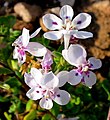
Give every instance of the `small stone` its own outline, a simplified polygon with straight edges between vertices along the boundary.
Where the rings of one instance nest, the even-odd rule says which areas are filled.
[[[68,5],[73,6],[75,2],[75,0],[59,0],[61,6]]]
[[[42,14],[42,10],[40,6],[34,5],[30,5],[26,3],[22,2],[17,3],[14,7],[14,10],[16,14],[20,16],[25,22],[30,22],[35,21],[36,17],[38,17]]]
[[[18,19],[13,27],[14,30],[22,30],[24,27],[30,30],[31,32],[33,29],[33,25],[31,23],[27,23],[23,21],[19,20]]]

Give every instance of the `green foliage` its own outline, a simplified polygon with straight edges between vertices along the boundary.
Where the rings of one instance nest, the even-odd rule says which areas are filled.
[[[53,120],[57,119],[58,115],[62,114],[69,118],[78,116],[80,120],[106,120],[107,115],[109,106],[110,106],[110,76],[102,82],[99,82],[90,89],[83,85],[71,86],[71,85],[67,83],[63,88],[67,90],[71,95],[71,99],[69,103],[67,105],[61,106],[55,103],[52,109],[48,111],[48,110],[41,109],[39,106],[39,101],[35,101],[30,100],[26,97],[26,93],[29,88],[28,87],[24,82],[23,77],[19,71],[20,67],[17,61],[13,59],[12,55],[13,49],[12,44],[16,38],[20,35],[21,31],[17,31],[12,29],[12,28],[16,21],[16,18],[13,16],[4,16],[0,17],[0,119],[3,120],[10,120],[17,119],[16,117],[17,115],[19,120],[21,118],[24,120]],[[63,45],[55,45],[51,42],[53,41],[48,40],[43,37],[38,37],[40,38],[33,38],[32,41],[35,41],[40,43],[47,47],[49,49],[53,51],[52,53],[54,58],[54,62],[52,66],[52,69],[55,74],[62,70],[71,70],[73,67],[68,64],[64,59],[61,54],[62,48],[63,50]]]

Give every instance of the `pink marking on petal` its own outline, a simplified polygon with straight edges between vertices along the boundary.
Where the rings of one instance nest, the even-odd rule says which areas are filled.
[[[57,25],[58,25],[57,22],[52,22],[52,24]]]

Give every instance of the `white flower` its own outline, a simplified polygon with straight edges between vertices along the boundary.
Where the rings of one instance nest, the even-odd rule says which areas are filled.
[[[51,65],[53,64],[52,54],[51,51],[47,50],[47,51],[43,58],[41,62],[42,68],[47,71],[51,69]]]
[[[63,50],[62,53],[63,56],[66,61],[72,65],[76,66],[76,69],[71,70],[69,73],[69,83],[73,85],[75,85],[81,82],[85,84],[86,86],[91,87],[96,83],[96,75],[91,71],[89,70],[92,70],[100,68],[102,65],[101,61],[100,60],[93,57],[89,58],[87,62],[86,58],[87,54],[85,50],[81,45],[76,44],[74,45],[70,45],[70,46],[67,50]]]
[[[79,30],[87,27],[91,22],[91,16],[89,14],[85,13],[82,13],[78,14],[72,21],[72,18],[74,14],[72,7],[68,5],[66,5],[62,7],[60,11],[60,15],[61,19],[55,15],[53,14],[47,14],[43,16],[43,22],[46,27],[50,30],[53,30],[45,33],[44,32],[44,37],[48,39],[55,40],[61,39],[63,35],[64,37],[64,46],[66,50],[68,47],[70,38],[76,38],[83,39],[91,37],[93,37],[93,34],[90,32],[83,31],[79,31]],[[56,30],[58,31],[53,31]]]
[[[34,37],[40,32],[41,28],[38,28],[33,34],[29,35],[29,30],[28,30],[25,28],[23,28],[22,35],[17,38],[12,45],[12,46],[16,46],[15,47],[13,54],[13,58],[16,59],[18,59],[18,61],[21,65],[22,64],[25,62],[26,58],[26,53],[25,53],[26,51],[30,53],[34,56],[40,57],[45,55],[46,51],[47,51],[45,47],[39,43],[35,42],[29,42],[29,39]]]
[[[60,90],[59,87],[60,87],[66,83],[68,78],[68,77],[67,73],[69,72],[63,71],[58,74],[58,76],[55,76],[52,71],[48,72],[49,73],[42,74],[41,71],[35,68],[31,68],[31,74],[29,74],[25,73],[24,78],[25,76],[25,82],[31,89],[26,93],[27,97],[33,100],[36,100],[41,99],[39,103],[41,107],[47,109],[51,109],[53,107],[53,103],[52,100],[59,104],[60,105],[64,105],[68,103],[70,99],[70,94],[64,90]]]

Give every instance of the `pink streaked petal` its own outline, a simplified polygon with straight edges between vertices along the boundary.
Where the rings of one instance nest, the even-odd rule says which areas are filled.
[[[62,20],[55,15],[53,14],[47,14],[42,17],[43,21],[43,22],[47,29],[48,28],[49,30],[53,30],[60,29],[62,28]]]
[[[52,71],[49,72],[43,75],[43,77],[41,81],[41,85],[43,85],[47,88],[49,89],[53,89],[58,86],[59,82],[58,78],[54,75]]]
[[[63,90],[58,90],[56,93],[55,97],[53,99],[57,104],[62,105],[66,105],[70,100],[70,95],[67,91]]]
[[[45,55],[47,51],[47,50],[44,46],[39,43],[35,42],[29,42],[28,46],[27,47],[27,51],[34,56],[41,57]]]
[[[74,45],[70,45],[68,49],[69,50],[63,50],[62,53],[63,56],[66,61],[72,65],[76,66],[77,67],[86,61],[86,57],[87,55],[86,51],[81,45],[75,44]]]
[[[76,85],[80,83],[83,76],[80,74],[75,70],[71,70],[69,73],[69,78],[68,82],[72,85]]]
[[[39,104],[42,108],[47,109],[51,109],[53,107],[53,103],[51,99],[43,97],[40,101]]]
[[[43,58],[42,63],[41,61],[42,68],[45,68],[46,66],[47,69],[52,67],[50,66],[53,64],[52,53],[49,51],[47,51],[47,52]]]
[[[74,35],[74,37],[81,39],[84,39],[93,37],[93,34],[91,32],[81,31],[77,31]]]
[[[84,76],[85,85],[89,87],[92,87],[96,82],[96,75],[91,71],[88,72],[90,73]]]
[[[31,68],[31,72],[30,70],[32,76],[34,79],[36,83],[37,85],[37,83],[40,84],[41,82],[41,80],[43,76],[40,70],[39,70],[35,68]]]
[[[38,28],[35,32],[31,34],[30,38],[33,38],[34,37],[40,32],[41,28],[42,27]]]
[[[79,14],[74,18],[72,22],[75,27],[75,28],[79,30],[80,29],[86,28],[91,22],[91,16],[89,14],[85,13],[81,13]]]
[[[34,79],[31,74],[25,73],[24,76],[24,80],[27,85],[31,88],[38,86],[37,85],[36,81]]]
[[[61,9],[60,12],[60,16],[63,20],[68,19],[70,19],[71,20],[74,14],[72,7],[68,5],[64,5]]]
[[[22,35],[22,42],[24,47],[26,47],[28,45],[30,37],[29,34],[29,30],[25,28],[23,28]]]
[[[69,77],[68,73],[70,72],[67,71],[62,71],[58,73],[57,76],[59,80],[59,84],[58,87],[61,87],[62,86],[68,81]]]
[[[63,36],[62,32],[58,31],[52,31],[44,33],[44,35],[43,36],[48,39],[53,40],[57,40],[61,39],[62,35]]]
[[[19,52],[18,57],[18,62],[19,64],[23,64],[26,60],[26,55],[24,51],[24,54],[20,54]]]
[[[37,100],[43,97],[42,92],[41,94],[41,89],[37,87],[33,87],[35,88],[31,88],[26,94],[26,95],[29,99],[36,100]]]
[[[88,61],[90,64],[90,69],[92,69],[92,70],[100,68],[102,65],[102,63],[100,59],[96,59],[95,57],[92,57],[88,59]]]

